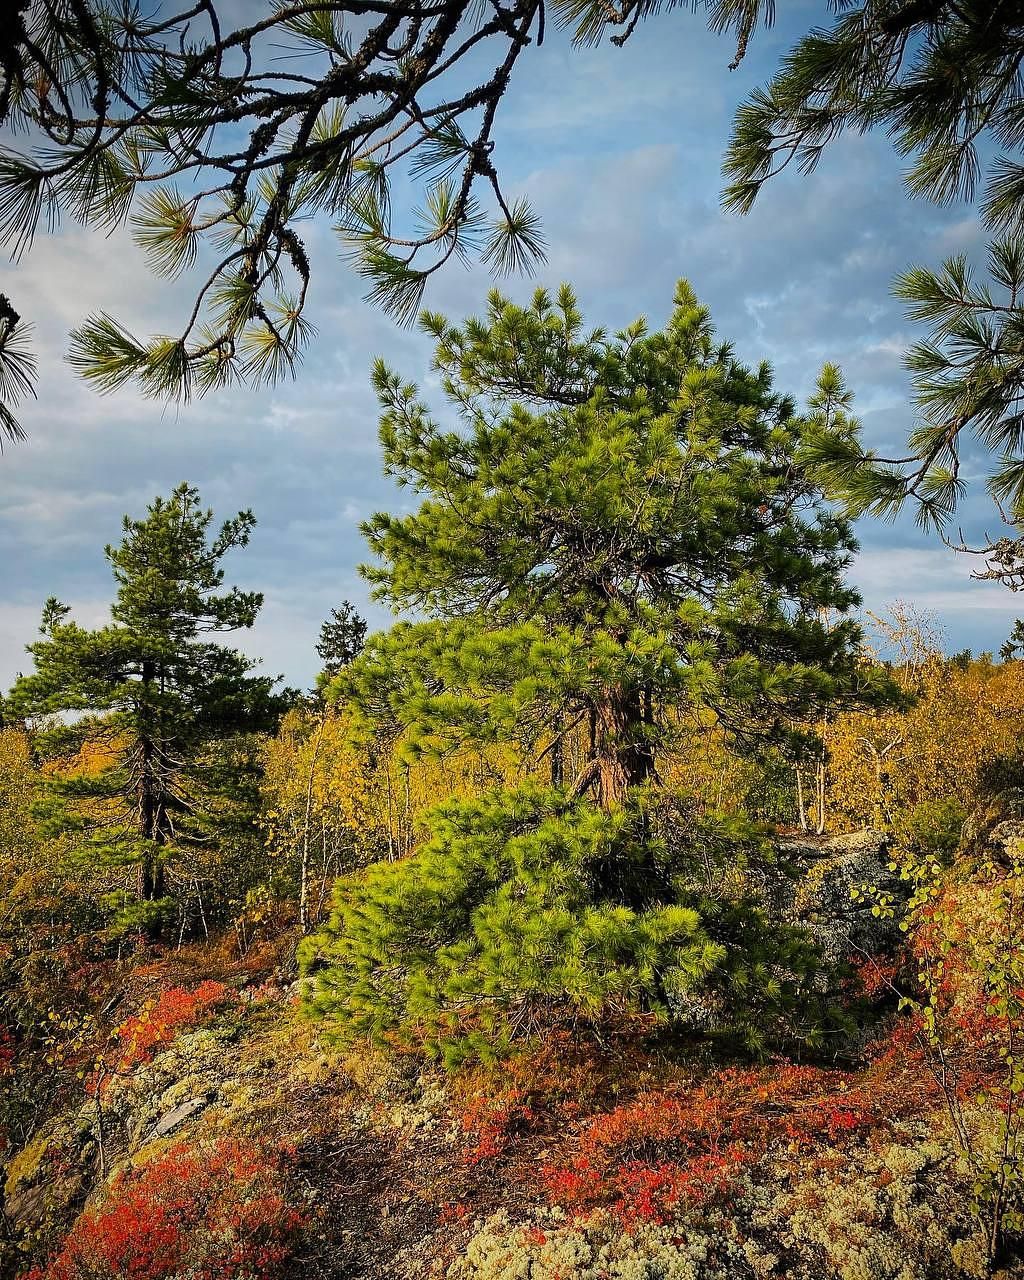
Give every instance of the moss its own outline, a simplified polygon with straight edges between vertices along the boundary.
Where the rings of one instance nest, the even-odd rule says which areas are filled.
[[[53,1136],[51,1129],[47,1128],[40,1131],[29,1144],[14,1156],[7,1166],[5,1185],[5,1198],[9,1200],[15,1198],[24,1188],[35,1180],[50,1148]]]
[[[573,1222],[557,1211],[541,1212],[518,1222],[502,1211],[479,1223],[464,1250],[448,1269],[448,1280],[670,1280],[968,1280],[987,1276],[982,1236],[971,1213],[969,1187],[948,1142],[923,1125],[901,1133],[895,1140],[807,1159],[802,1166],[768,1165],[741,1180],[726,1206],[687,1213],[664,1225],[640,1224],[627,1231],[611,1216],[601,1212]]]

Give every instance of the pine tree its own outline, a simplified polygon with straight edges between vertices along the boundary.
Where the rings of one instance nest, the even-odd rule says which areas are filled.
[[[747,945],[737,948],[732,906],[700,899],[692,875],[696,863],[655,817],[658,762],[670,754],[684,724],[719,724],[737,745],[785,742],[792,721],[810,719],[838,700],[882,694],[857,660],[858,627],[847,615],[859,598],[842,577],[855,546],[848,524],[829,510],[796,458],[809,425],[772,386],[768,365],[748,370],[715,337],[707,311],[683,281],[666,331],[649,334],[641,321],[614,336],[585,331],[573,292],[563,286],[555,303],[541,290],[524,310],[492,294],[486,318],[457,327],[429,313],[421,323],[436,342],[435,365],[462,429],[442,429],[413,388],[379,362],[375,370],[386,471],[423,498],[411,515],[377,515],[363,528],[379,563],[363,568],[380,598],[429,617],[373,637],[335,687],[370,724],[382,715],[399,725],[404,752],[445,755],[469,744],[514,741],[535,765],[567,733],[585,733],[589,758],[564,787],[510,789],[440,809],[424,847],[408,861],[377,866],[340,882],[330,927],[305,955],[317,972],[313,1008],[347,1026],[377,1034],[422,1028],[437,1044],[502,1040],[550,1016],[598,1018],[604,1011],[667,1011],[766,947],[756,908],[748,904]],[[742,979],[766,1032],[807,978],[805,965],[792,968],[786,993],[761,957],[761,982]],[[827,400],[814,413],[816,433],[847,430],[840,403]],[[796,943],[778,931],[781,951]]]
[[[237,650],[204,638],[209,634],[251,627],[263,602],[261,594],[224,587],[223,559],[232,549],[247,545],[255,520],[250,511],[241,512],[213,532],[211,511],[201,509],[197,490],[182,483],[168,499],[156,498],[143,519],[124,518],[122,544],[105,548],[118,587],[109,624],[91,631],[68,619],[69,607],[52,598],[44,605],[40,640],[28,646],[36,671],[17,680],[9,697],[12,710],[25,717],[59,717],[55,734],[65,745],[87,743],[99,762],[84,770],[67,769],[54,797],[53,821],[79,830],[91,857],[115,866],[135,869],[137,904],[131,918],[155,926],[168,906],[168,871],[216,845],[218,823],[231,825],[234,805],[254,793],[252,755],[238,736],[271,729],[284,706],[284,696],[274,692],[275,678],[250,674],[255,664]],[[68,712],[85,714],[70,721],[59,718]]]
[[[855,514],[866,511],[888,518],[909,501],[922,525],[945,531],[967,489],[960,458],[977,444],[990,455],[988,487],[1008,532],[977,545],[956,542],[955,549],[985,557],[986,566],[974,576],[1000,581],[1017,590],[1024,582],[1024,461],[1021,456],[1022,334],[1024,330],[1024,194],[1019,69],[1024,50],[1024,28],[1017,0],[866,0],[838,5],[829,25],[813,28],[787,53],[774,77],[739,109],[725,163],[725,207],[746,212],[764,185],[791,164],[810,174],[826,148],[846,130],[884,129],[909,162],[905,179],[909,193],[944,204],[959,200],[976,201],[984,227],[994,235],[987,254],[987,280],[979,279],[965,252],[952,256],[938,269],[914,266],[896,279],[894,292],[907,303],[910,317],[929,326],[929,333],[906,352],[920,418],[898,456],[880,456],[853,437],[820,450],[821,474]],[[722,21],[742,22],[749,36],[760,14],[770,22],[774,7],[759,0],[727,0],[718,7]]]
[[[323,664],[323,672],[329,678],[336,676],[356,658],[363,648],[368,630],[367,623],[356,611],[351,602],[344,600],[338,608],[332,609],[330,617],[322,624],[316,650]]]
[[[1014,660],[1024,653],[1024,620],[1017,619],[1010,634],[1001,647],[999,653],[1002,661],[1007,662]],[[971,655],[968,650],[968,657]]]

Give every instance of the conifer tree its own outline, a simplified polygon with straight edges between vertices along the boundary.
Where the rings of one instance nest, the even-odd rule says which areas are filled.
[[[1024,620],[1017,619],[1010,634],[1001,647],[999,653],[1002,661],[1007,662],[1017,659],[1019,655],[1024,654]],[[971,652],[968,651],[968,658]]]
[[[1009,529],[978,544],[959,540],[955,549],[984,557],[985,567],[975,575],[1018,588],[1024,583],[1024,472],[1021,413],[1024,262],[1024,140],[1020,126],[1020,67],[1024,46],[1020,4],[1013,0],[857,0],[835,6],[829,21],[808,31],[787,53],[769,84],[756,90],[739,109],[725,161],[725,207],[746,212],[766,183],[793,163],[805,174],[813,171],[825,150],[846,131],[884,130],[908,162],[904,177],[908,192],[944,205],[960,199],[976,202],[983,226],[992,233],[984,278],[961,251],[938,267],[915,266],[898,276],[894,292],[907,303],[908,315],[930,329],[906,354],[919,416],[905,447],[888,457],[863,446],[856,437],[818,444],[823,477],[855,514],[866,511],[888,518],[909,502],[921,523],[945,533],[966,491],[965,452],[978,447],[989,456],[987,481],[998,515]],[[771,23],[775,6],[758,0],[725,0],[714,8],[713,21],[740,23],[740,54],[759,17]],[[583,13],[603,7],[581,0]]]
[[[544,257],[545,237],[526,197],[504,188],[495,123],[518,64],[554,24],[579,26],[587,41],[609,28],[619,44],[659,3],[520,0],[328,0],[238,6],[214,0],[163,0],[148,8],[99,0],[22,0],[5,6],[0,29],[0,242],[17,257],[30,251],[37,230],[54,228],[64,214],[103,234],[127,222],[157,275],[195,277],[196,297],[175,336],[137,336],[108,313],[90,314],[73,335],[71,362],[102,391],[133,381],[147,395],[181,400],[239,380],[261,386],[293,373],[315,331],[303,313],[316,280],[304,240],[308,218],[326,214],[372,300],[403,320],[414,320],[429,278],[449,262],[476,259],[497,276],[533,267]],[[28,345],[32,329],[11,300],[0,294],[0,439],[23,437],[15,409],[35,389],[36,362]],[[705,0],[711,24],[745,43],[753,20],[750,0]]]
[[[231,822],[231,805],[252,789],[247,751],[218,752],[216,748],[241,734],[270,730],[284,706],[283,696],[274,692],[275,678],[250,674],[255,664],[237,650],[205,638],[210,634],[251,627],[263,602],[260,593],[225,588],[221,561],[233,549],[247,545],[255,521],[251,511],[241,512],[213,532],[211,511],[202,509],[197,489],[182,483],[168,499],[156,498],[143,519],[124,518],[122,543],[105,549],[118,587],[109,624],[91,631],[68,619],[69,607],[51,597],[43,608],[41,639],[28,646],[36,671],[17,680],[10,695],[10,707],[24,717],[59,717],[56,735],[66,744],[88,742],[99,755],[99,767],[69,774],[57,788],[54,821],[79,828],[90,856],[116,866],[135,867],[137,908],[131,918],[154,925],[166,907],[168,869],[181,855],[213,846],[218,816]],[[59,714],[86,713],[70,723]]]
[[[315,650],[323,663],[323,673],[331,679],[355,659],[363,648],[368,630],[367,623],[356,611],[352,603],[345,599],[338,608],[332,609],[330,617],[322,624]]]
[[[584,732],[589,759],[563,787],[502,790],[438,810],[425,845],[409,861],[375,867],[339,882],[331,926],[305,953],[316,973],[312,1005],[342,1025],[383,1035],[420,1028],[438,1045],[499,1042],[549,1016],[598,1017],[605,1011],[678,1011],[702,985],[726,981],[746,990],[747,1031],[762,1037],[805,988],[809,952],[785,929],[772,936],[755,907],[702,898],[691,875],[708,850],[703,838],[682,844],[658,816],[657,773],[685,722],[721,725],[738,744],[784,742],[792,721],[811,719],[836,700],[881,695],[857,660],[856,592],[842,578],[855,545],[847,523],[829,510],[796,458],[808,424],[773,387],[769,367],[745,368],[715,336],[708,313],[683,281],[666,330],[650,334],[641,320],[619,333],[585,332],[575,297],[564,285],[555,303],[542,291],[523,309],[492,293],[486,317],[458,327],[427,313],[421,325],[436,341],[435,367],[461,425],[442,428],[411,385],[379,362],[374,370],[386,470],[422,497],[418,509],[404,516],[377,515],[363,528],[379,563],[363,568],[379,597],[428,617],[373,637],[335,687],[369,723],[384,714],[400,726],[404,752],[446,754],[470,744],[515,740],[536,766],[562,735]],[[841,403],[818,398],[816,432],[846,430]],[[723,857],[741,857],[734,843],[710,841]]]

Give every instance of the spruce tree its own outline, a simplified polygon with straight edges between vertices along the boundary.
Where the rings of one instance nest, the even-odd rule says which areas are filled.
[[[574,295],[564,285],[555,303],[542,291],[523,309],[492,293],[486,316],[457,327],[429,313],[421,323],[437,344],[434,364],[460,425],[448,430],[434,419],[414,388],[380,362],[374,370],[386,470],[422,498],[411,515],[377,514],[363,529],[379,562],[363,569],[379,597],[427,617],[373,637],[335,686],[369,725],[383,717],[399,726],[405,753],[443,753],[513,739],[536,769],[558,740],[583,733],[587,759],[561,788],[529,784],[441,807],[421,850],[404,863],[380,864],[339,882],[330,926],[304,953],[314,975],[311,1006],[349,1031],[425,1036],[438,1047],[494,1045],[554,1017],[575,1019],[641,1011],[679,1018],[718,983],[745,994],[743,1020],[752,1039],[767,1038],[808,992],[811,953],[790,930],[770,930],[758,910],[699,889],[695,868],[707,865],[708,832],[681,843],[657,796],[658,769],[686,722],[720,723],[738,745],[785,743],[792,725],[845,698],[881,696],[857,658],[856,593],[842,577],[855,546],[848,524],[828,508],[797,458],[810,421],[796,416],[792,400],[774,391],[768,365],[747,369],[715,335],[707,312],[683,281],[666,330],[650,334],[641,320],[615,336],[585,331]],[[817,434],[846,430],[845,400],[819,397],[812,417]],[[741,858],[735,843],[710,839],[718,857]]]
[[[255,519],[247,510],[212,530],[213,512],[202,509],[197,490],[183,483],[166,499],[156,498],[143,519],[124,518],[122,544],[105,548],[117,586],[109,624],[90,631],[68,618],[69,608],[51,597],[43,608],[41,639],[27,646],[36,670],[17,679],[10,696],[10,707],[22,717],[49,717],[50,734],[65,743],[90,743],[100,763],[79,773],[64,771],[53,798],[53,822],[80,830],[84,854],[112,866],[135,869],[135,907],[129,918],[155,927],[168,905],[168,874],[178,862],[213,848],[218,822],[233,823],[232,806],[251,791],[251,752],[240,746],[220,750],[243,734],[270,730],[286,704],[272,677],[252,675],[254,663],[239,651],[205,637],[252,626],[262,603],[262,594],[224,587],[223,558],[233,549],[247,545]],[[85,713],[69,720],[63,713]]]
[[[362,650],[368,630],[367,623],[356,611],[352,603],[345,599],[339,607],[331,610],[331,615],[322,625],[316,651],[323,664],[323,673],[328,678],[332,678],[353,661]]]

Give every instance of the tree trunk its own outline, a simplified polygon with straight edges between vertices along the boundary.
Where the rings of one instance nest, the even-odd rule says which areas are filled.
[[[825,808],[826,786],[826,768],[824,755],[818,761],[816,777],[816,793],[817,811],[816,834],[820,835],[824,833],[826,820]]]
[[[304,820],[300,866],[299,912],[300,928],[304,935],[308,929],[308,889],[310,854],[310,836],[315,784],[315,776],[326,723],[326,711],[321,711],[312,755],[307,778]]]
[[[597,767],[597,797],[600,806],[606,813],[622,805],[630,789],[643,783],[654,774],[653,752],[644,729],[650,714],[645,705],[640,691],[615,687],[595,705],[594,729],[594,757]]]
[[[140,783],[141,789],[140,816],[141,835],[144,840],[157,846],[157,852],[147,850],[139,870],[139,899],[144,902],[155,901],[163,897],[165,892],[165,875],[159,848],[167,842],[166,806],[160,777],[156,745],[151,735],[144,733],[140,740],[141,754]],[[142,668],[142,679],[145,701],[155,676],[155,668],[153,662],[145,661]]]
[[[148,739],[142,739],[142,777],[141,832],[143,839],[157,846],[157,851],[147,850],[139,870],[139,896],[142,901],[154,901],[164,896],[165,888],[165,876],[159,850],[166,842],[166,817],[159,780],[156,774],[154,744]]]
[[[564,715],[560,712],[555,715],[553,726],[554,737],[552,741],[550,753],[550,779],[552,788],[561,788],[564,782],[564,746],[563,742],[564,728]]]

